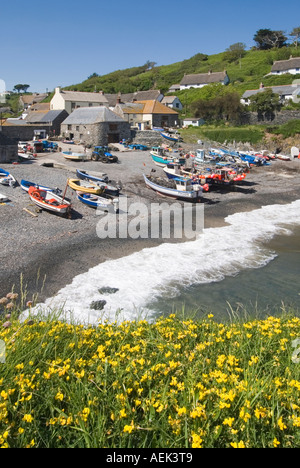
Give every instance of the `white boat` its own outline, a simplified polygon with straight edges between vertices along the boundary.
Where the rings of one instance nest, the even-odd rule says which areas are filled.
[[[65,159],[76,161],[88,160],[87,154],[83,153],[79,153],[70,151],[67,151],[62,153]]]
[[[8,197],[7,197],[4,195],[0,193],[0,203],[3,203],[8,201]]]
[[[71,203],[67,201],[62,197],[52,192],[46,190],[42,190],[33,186],[29,188],[28,193],[31,200],[39,207],[58,214],[66,214],[70,213],[71,207]]]
[[[0,169],[0,184],[5,185],[13,186],[16,184],[16,180],[13,175],[6,171],[2,169]]]
[[[144,179],[147,186],[156,192],[162,195],[168,196],[173,198],[192,201],[197,201],[202,195],[203,191],[203,187],[199,184],[192,184],[191,180],[173,179],[176,188],[172,188],[169,186],[164,186],[159,184],[155,181],[148,178],[143,174]]]

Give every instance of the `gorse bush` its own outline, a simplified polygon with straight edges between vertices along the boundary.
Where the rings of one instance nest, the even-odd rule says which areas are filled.
[[[0,446],[13,448],[30,447],[90,447],[125,448],[234,447],[300,447],[300,408],[299,403],[300,381],[300,365],[295,357],[294,340],[300,336],[300,319],[294,316],[227,324],[214,322],[213,315],[198,321],[181,320],[172,315],[152,323],[144,321],[104,324],[94,328],[35,318],[22,323],[15,321],[0,330],[0,339],[6,344],[5,363],[0,364]]]

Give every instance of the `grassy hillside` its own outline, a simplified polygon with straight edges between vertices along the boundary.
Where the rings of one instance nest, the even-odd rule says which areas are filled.
[[[199,53],[188,59],[181,62],[155,67],[149,70],[146,65],[115,71],[107,75],[99,76],[95,74],[83,82],[66,88],[81,91],[98,91],[102,90],[106,93],[115,93],[120,92],[125,93],[134,92],[139,90],[160,89],[166,93],[170,86],[174,84],[179,83],[185,74],[202,73],[206,73],[210,70],[214,72],[218,71],[227,70],[231,82],[230,86],[241,94],[247,89],[256,89],[263,79],[265,86],[270,85],[290,83],[293,79],[290,75],[279,77],[264,77],[270,72],[273,61],[289,59],[290,55],[296,56],[300,56],[300,48],[290,47],[285,47],[281,49],[275,49],[263,51],[257,50],[252,50],[246,51],[245,56],[238,60],[230,61],[226,52],[213,55],[208,55]]]

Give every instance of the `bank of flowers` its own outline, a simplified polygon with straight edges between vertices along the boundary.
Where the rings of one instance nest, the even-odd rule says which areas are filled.
[[[0,448],[64,447],[153,448],[209,448],[300,447],[300,365],[297,358],[297,339],[300,335],[300,319],[294,316],[274,317],[241,323],[217,323],[212,315],[200,320],[182,320],[173,315],[151,323],[145,321],[100,324],[96,327],[86,327],[53,320],[29,319],[25,322],[1,320],[0,339],[5,350],[0,367]]]

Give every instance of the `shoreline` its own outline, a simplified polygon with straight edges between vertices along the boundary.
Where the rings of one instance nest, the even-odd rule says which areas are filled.
[[[165,242],[178,242],[178,240],[148,239],[99,239],[96,234],[96,224],[98,220],[93,210],[80,204],[69,190],[67,196],[71,197],[75,212],[72,220],[61,219],[46,212],[39,213],[37,218],[29,216],[20,208],[26,205],[28,195],[23,193],[18,201],[14,200],[13,212],[18,214],[14,219],[9,218],[9,210],[6,211],[6,225],[2,225],[1,232],[4,236],[4,252],[0,268],[0,297],[7,294],[14,287],[16,292],[20,293],[20,278],[22,273],[23,286],[26,285],[27,300],[37,293],[39,302],[43,302],[48,298],[53,297],[61,288],[71,283],[74,277],[107,260],[124,257],[149,247],[155,247]],[[244,183],[229,191],[215,191],[206,193],[202,202],[204,204],[205,228],[220,227],[226,225],[225,218],[231,214],[254,210],[266,205],[287,204],[300,198],[299,188],[300,184],[300,161],[287,162],[275,161],[271,166],[252,169]],[[148,204],[164,202],[168,200],[145,188],[140,174],[142,165],[146,162],[146,171],[155,166],[150,159],[148,152],[135,152],[131,153],[117,154],[122,164],[108,166],[101,163],[84,162],[84,168],[88,171],[105,170],[111,179],[121,180],[124,188],[123,192],[134,201],[144,201]],[[40,183],[46,183],[50,173],[57,186],[63,187],[63,181],[70,176],[71,169],[59,169],[45,168],[35,163],[30,165],[10,166],[11,171],[17,173],[28,172],[27,180],[35,176]],[[53,154],[52,159],[60,160],[60,154]],[[23,192],[18,186],[13,193]],[[281,180],[282,184],[279,191],[278,184]],[[2,194],[6,187],[1,188]],[[21,177],[16,174],[19,181]]]

